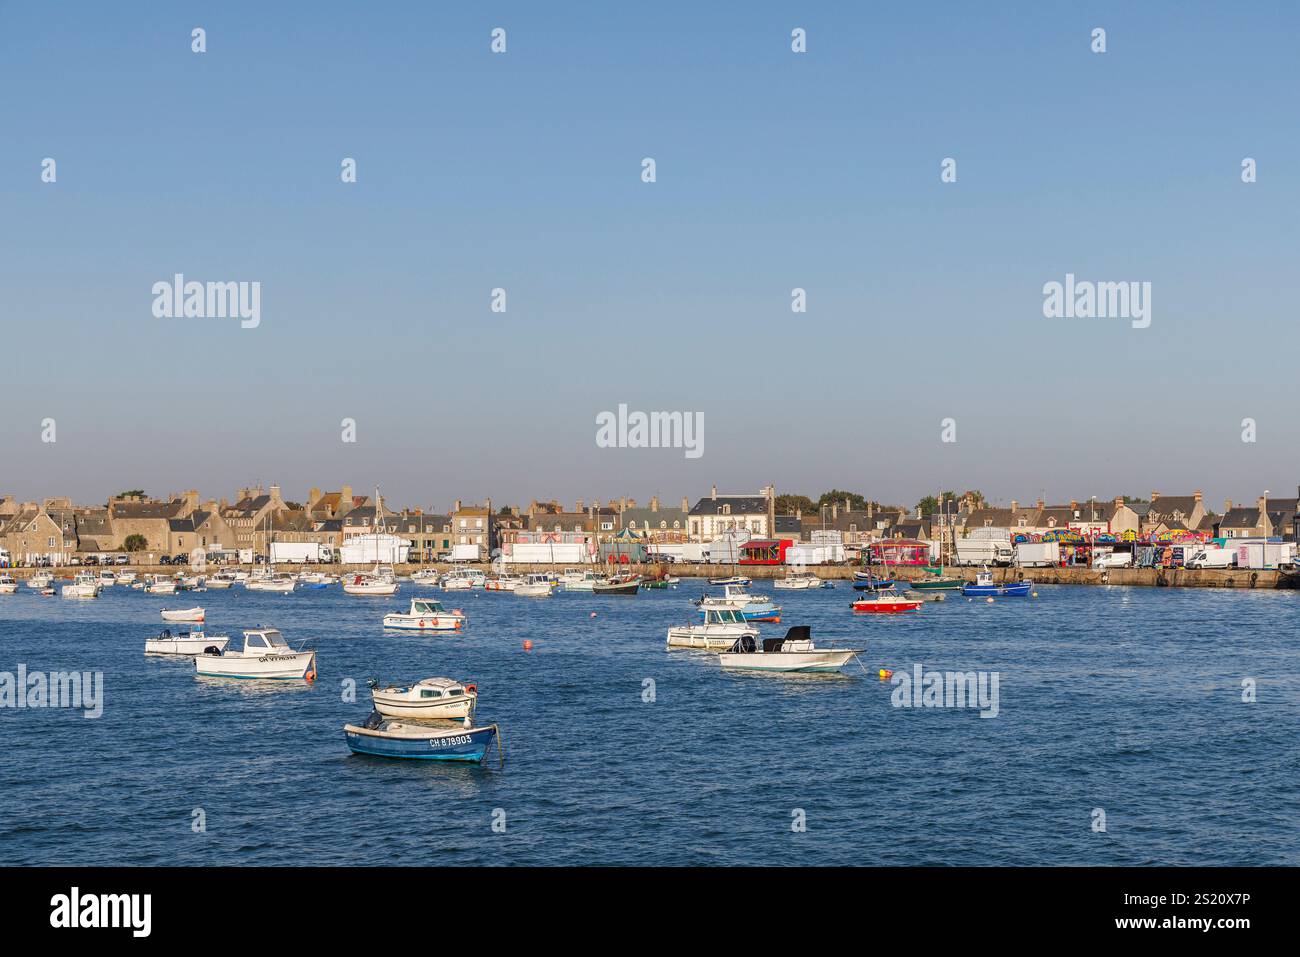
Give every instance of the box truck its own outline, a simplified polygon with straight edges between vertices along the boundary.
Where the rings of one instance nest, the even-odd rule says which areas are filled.
[[[482,547],[476,544],[456,544],[452,546],[451,553],[448,560],[452,562],[478,562],[483,560]]]
[[[1294,564],[1295,543],[1269,542],[1247,542],[1234,545],[1237,567],[1256,569],[1270,569]]]
[[[1185,562],[1186,567],[1191,569],[1204,568],[1220,568],[1235,567],[1237,560],[1237,552],[1233,549],[1211,545],[1207,545],[1194,550],[1191,556]]]
[[[1015,553],[1008,541],[974,538],[961,538],[956,541],[956,565],[997,565],[1008,566],[1012,564],[1015,558]]]
[[[1023,542],[1017,544],[1015,548],[1016,562],[1023,567],[1044,567],[1057,565],[1060,561],[1060,545],[1056,542]]]
[[[515,543],[506,548],[505,560],[510,563],[527,564],[555,564],[572,565],[587,562],[589,558],[586,544],[579,542],[571,543]]]
[[[276,563],[325,563],[333,560],[333,552],[330,546],[319,543],[271,542],[270,551],[272,561]]]

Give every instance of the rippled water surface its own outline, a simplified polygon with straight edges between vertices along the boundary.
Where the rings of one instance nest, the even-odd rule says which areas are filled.
[[[1298,864],[1299,593],[1043,586],[1036,599],[927,604],[915,616],[854,617],[845,583],[830,591],[768,592],[785,607],[782,625],[761,625],[765,636],[807,622],[818,642],[868,649],[840,678],[723,674],[714,655],[664,649],[666,628],[689,617],[705,583],[691,582],[627,598],[558,593],[549,600],[461,591],[443,597],[472,617],[462,634],[423,637],[383,631],[380,616],[426,590],[405,582],[396,599],[346,597],[338,588],[276,596],[235,590],[152,597],[118,586],[92,602],[40,597],[28,589],[0,598],[0,671],[102,670],[106,710],[96,721],[71,710],[0,710],[0,854],[12,864],[710,864]],[[353,756],[340,729],[369,712],[364,678],[411,680],[438,674],[478,683],[480,720],[502,725],[507,759],[504,770]],[[291,644],[310,639],[318,649],[319,679],[310,687],[196,680],[192,661],[144,657],[143,641],[163,628],[158,610],[197,603],[208,608],[208,632],[233,635],[257,624],[280,627]],[[919,661],[926,669],[999,672],[1000,715],[982,720],[974,710],[895,708],[878,668],[909,669]],[[343,701],[342,680],[356,679],[360,702]],[[1258,701],[1243,704],[1243,679],[1254,679]],[[1106,832],[1092,830],[1096,808],[1105,811]],[[193,831],[194,809],[202,809],[207,830]],[[791,829],[801,810],[807,830]]]

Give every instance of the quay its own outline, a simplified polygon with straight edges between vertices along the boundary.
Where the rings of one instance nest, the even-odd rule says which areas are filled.
[[[1026,577],[1040,584],[1106,585],[1120,586],[1267,589],[1296,587],[1290,575],[1273,569],[1243,569],[1125,568],[1095,569],[1079,566],[1022,567],[991,567],[995,581],[1004,582]],[[570,567],[610,568],[623,572],[654,574],[660,567],[681,578],[706,578],[742,575],[758,580],[783,578],[792,570],[789,566],[773,565],[675,563],[667,565],[622,564],[614,566],[518,563],[510,566],[511,573],[540,572],[561,572]],[[475,568],[491,576],[495,571],[489,563],[409,563],[393,566],[400,577],[424,569],[450,570],[454,568]],[[281,564],[276,567],[281,571],[308,570],[343,576],[367,571],[369,566],[346,566],[335,563]],[[79,571],[99,572],[97,567],[92,565],[50,568],[18,567],[3,570],[21,581],[41,571],[70,579]],[[859,565],[808,565],[802,570],[831,581],[853,580],[854,572],[864,568]],[[170,577],[180,571],[194,575],[193,568],[164,565],[101,566],[102,567]],[[889,566],[889,576],[902,582],[926,576],[925,568],[912,566]],[[977,568],[968,566],[948,566],[945,573],[974,580]],[[210,565],[201,573],[213,574],[225,567],[245,567]],[[872,566],[880,574],[882,566]]]

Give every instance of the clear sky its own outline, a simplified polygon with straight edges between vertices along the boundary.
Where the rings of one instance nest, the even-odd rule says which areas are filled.
[[[124,488],[230,495],[239,484],[278,482],[295,499],[310,486],[380,488],[392,503],[444,507],[454,499],[688,496],[763,486],[813,495],[833,486],[909,504],[938,487],[978,488],[997,501],[1205,491],[1208,502],[1292,493],[1300,477],[1295,284],[1300,177],[1298,9],[1294,3],[706,4],[162,3],[37,5],[0,3],[0,382],[0,492],[99,501]],[[1066,277],[1152,283],[1152,323],[1043,317],[1043,284]],[[155,318],[151,286],[179,272],[193,280],[261,282],[261,321]],[[703,415],[703,450],[598,448],[595,416],[619,406]],[[340,182],[342,158],[357,159],[358,183]],[[791,288],[807,289],[808,312],[791,313]],[[790,51],[792,28],[806,28],[808,53]],[[507,30],[507,53],[489,51],[492,28]],[[507,312],[489,310],[492,288],[507,289]],[[957,159],[957,182],[939,181],[944,157]],[[1242,158],[1257,160],[1258,182],[1241,182]],[[657,183],[641,182],[642,158],[656,159]],[[191,29],[202,26],[208,52],[191,53]],[[43,158],[57,160],[57,183],[41,182]],[[956,443],[940,442],[943,418],[956,419]],[[356,443],[340,441],[343,418],[356,419]],[[1106,29],[1106,53],[1091,52],[1093,28]],[[1257,442],[1240,440],[1246,417],[1257,420]],[[56,421],[56,442],[41,442],[44,419]]]

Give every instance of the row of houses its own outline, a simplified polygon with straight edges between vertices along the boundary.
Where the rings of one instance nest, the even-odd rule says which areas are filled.
[[[616,538],[663,544],[708,542],[737,532],[751,538],[826,543],[860,544],[885,539],[951,541],[984,530],[1031,535],[1057,531],[1154,537],[1164,533],[1197,532],[1209,537],[1295,537],[1299,498],[1259,498],[1253,507],[1226,502],[1221,516],[1207,509],[1200,490],[1187,495],[1165,495],[1153,490],[1149,501],[1095,501],[989,507],[970,498],[947,502],[930,514],[869,504],[856,508],[848,501],[825,504],[815,515],[777,514],[775,488],[769,485],[755,493],[719,493],[715,486],[693,504],[686,498],[671,506],[654,497],[644,506],[627,497],[604,502],[579,500],[570,508],[554,500],[532,500],[526,507],[457,502],[445,513],[411,509],[393,510],[345,486],[333,493],[311,488],[304,503],[285,500],[278,486],[239,488],[231,499],[204,500],[193,490],[159,499],[122,495],[101,506],[79,506],[62,497],[27,503],[0,496],[0,545],[16,563],[66,563],[73,554],[141,553],[148,558],[202,551],[266,554],[272,541],[316,543],[336,549],[375,534],[395,535],[407,542],[415,559],[429,560],[473,548],[484,559],[501,548],[532,542],[582,543],[594,553],[600,542]]]

